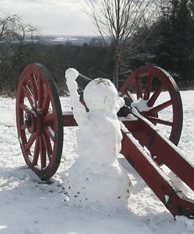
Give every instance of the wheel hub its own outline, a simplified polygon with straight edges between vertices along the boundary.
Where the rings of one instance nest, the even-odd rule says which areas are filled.
[[[26,124],[28,131],[31,133],[35,133],[36,131],[36,134],[41,135],[43,130],[43,118],[42,113],[40,109],[36,109],[34,108],[32,109],[27,112],[26,111],[25,120],[25,126]]]

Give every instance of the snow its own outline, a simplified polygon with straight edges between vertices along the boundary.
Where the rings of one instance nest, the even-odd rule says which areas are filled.
[[[139,99],[133,102],[131,106],[136,108],[139,109],[137,110],[141,112],[145,111],[149,111],[150,108],[148,107],[147,102],[147,101],[140,98]]]
[[[64,128],[64,143],[62,159],[58,170],[51,180],[51,184],[42,183],[36,175],[26,166],[22,155],[17,137],[17,132],[15,120],[15,99],[5,98],[0,97],[0,153],[1,151],[0,161],[0,234],[7,234],[17,233],[26,234],[43,234],[50,233],[84,234],[89,233],[96,234],[98,233],[119,234],[131,233],[136,234],[190,234],[194,232],[194,225],[193,220],[189,220],[184,217],[178,217],[175,221],[172,216],[130,165],[121,157],[119,161],[127,171],[132,184],[131,194],[128,203],[129,207],[129,211],[120,211],[116,213],[112,213],[99,207],[87,206],[77,206],[73,203],[65,201],[64,184],[67,179],[69,169],[74,162],[78,155],[77,141],[76,136],[78,131],[78,127],[68,127]],[[194,162],[194,117],[194,105],[193,101],[194,95],[194,91],[182,91],[181,94],[183,103],[184,117],[183,129],[181,139],[178,147],[193,164]],[[70,111],[71,109],[69,97],[60,97],[63,111]],[[163,96],[167,95],[164,91]]]

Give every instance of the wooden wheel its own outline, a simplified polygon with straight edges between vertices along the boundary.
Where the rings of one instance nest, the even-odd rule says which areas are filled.
[[[59,165],[62,152],[63,142],[63,128],[61,107],[58,94],[51,75],[43,65],[39,64],[34,64],[27,66],[21,75],[18,85],[16,101],[16,114],[18,134],[19,140],[24,158],[28,166],[43,180],[49,179],[57,170]]]
[[[170,140],[176,145],[178,144],[180,138],[182,127],[183,116],[182,109],[182,103],[179,91],[177,86],[174,80],[169,73],[158,67],[145,66],[140,68],[132,73],[128,78],[124,84],[121,89],[122,94],[128,97],[132,106],[133,105],[138,109],[141,114],[153,123],[159,125],[165,133]]]

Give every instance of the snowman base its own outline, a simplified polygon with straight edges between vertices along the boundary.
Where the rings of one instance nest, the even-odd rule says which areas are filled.
[[[65,193],[67,196],[67,200],[75,205],[80,206],[87,206],[91,205],[99,207],[113,211],[114,210],[128,210],[128,200],[130,193],[130,188],[129,179],[126,173],[122,170],[120,165],[117,159],[112,164],[108,164],[100,165],[94,164],[89,167],[88,164],[85,167],[85,162],[80,158],[78,158],[70,170],[69,175],[65,184]]]

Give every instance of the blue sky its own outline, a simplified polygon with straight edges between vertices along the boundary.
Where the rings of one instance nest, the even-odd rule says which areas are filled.
[[[0,0],[0,7],[1,15],[6,15],[17,14],[21,18],[24,23],[30,23],[36,26],[40,27],[41,34],[58,35],[96,35],[95,26],[92,24],[91,19],[84,11],[86,5],[84,0]]]

